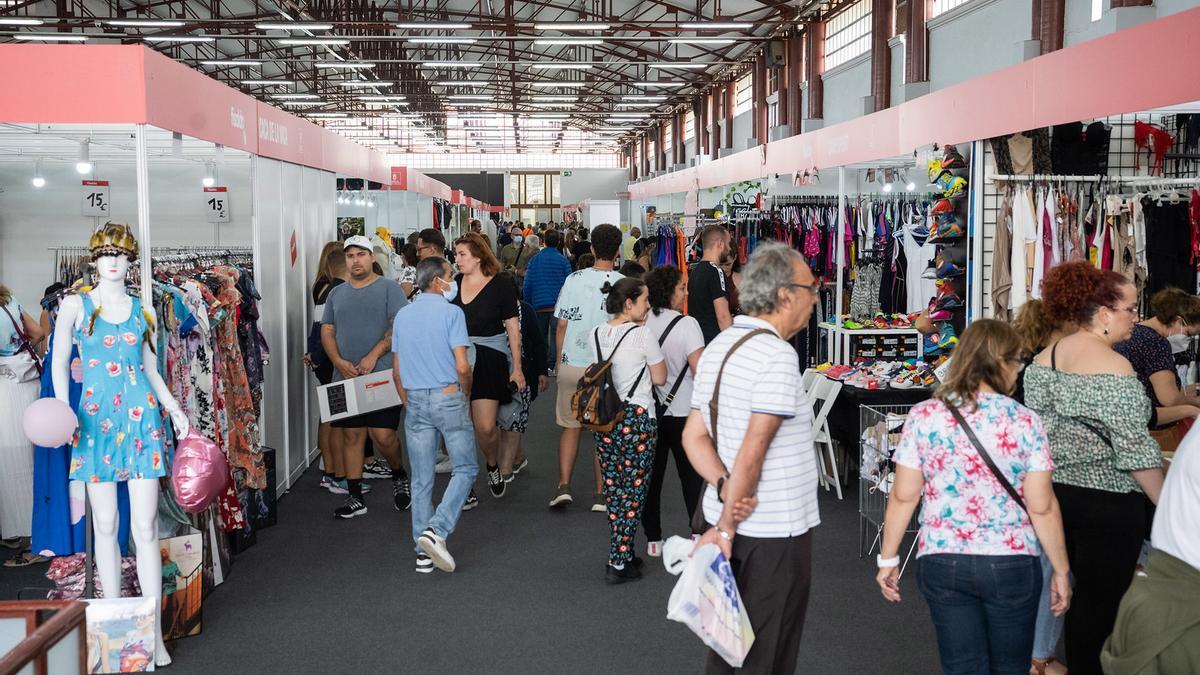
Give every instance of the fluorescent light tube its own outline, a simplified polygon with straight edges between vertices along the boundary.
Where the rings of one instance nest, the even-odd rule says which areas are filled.
[[[672,88],[686,86],[686,83],[678,82],[652,81],[640,81],[631,83],[632,86],[647,88]]]
[[[471,24],[461,23],[433,22],[427,22],[425,23],[402,23],[392,24],[394,28],[405,30],[470,30]]]
[[[285,46],[343,46],[351,44],[348,39],[338,38],[309,37],[307,38],[291,38],[279,39],[278,43]]]
[[[282,100],[311,100],[320,99],[319,95],[307,93],[281,93],[270,95],[274,98]]]
[[[566,64],[558,63],[536,63],[531,64],[531,68],[545,70],[585,70],[593,68],[591,64],[570,63]]]
[[[88,35],[76,34],[47,34],[25,33],[18,33],[11,36],[17,40],[22,41],[70,42],[84,42],[88,40]]]
[[[588,83],[582,82],[531,82],[527,83],[532,87],[541,88],[583,88],[589,85]]]
[[[378,81],[362,80],[346,80],[348,81],[337,82],[338,86],[345,88],[360,88],[383,87],[392,87],[395,82],[383,80]]]
[[[448,61],[438,62],[425,62],[421,64],[421,67],[426,68],[466,68],[481,67],[483,63],[479,62],[455,61]]]
[[[15,26],[36,26],[45,24],[43,20],[35,18],[13,17],[0,17],[0,25]]]
[[[535,39],[532,44],[549,46],[554,45],[600,45],[604,44],[604,40],[599,39],[559,38],[552,38],[548,39]]]
[[[457,101],[463,101],[476,100],[489,101],[493,100],[493,96],[483,95],[447,95],[448,100]]]
[[[405,40],[405,44],[428,44],[432,45],[449,44],[471,44],[477,42],[477,38],[463,37],[435,36],[433,37],[412,37]]]
[[[103,21],[106,24],[116,26],[150,28],[175,28],[184,26],[186,22],[177,20],[149,19],[141,19],[134,18],[130,19],[115,19]]]
[[[750,23],[730,22],[712,22],[697,21],[693,22],[681,22],[676,25],[682,29],[701,31],[710,30],[746,30],[754,28],[754,24]]]
[[[214,42],[216,38],[212,36],[143,36],[142,39],[147,42],[184,43],[203,43]]]
[[[375,63],[365,62],[357,62],[347,61],[343,62],[335,61],[322,61],[315,63],[315,68],[326,69],[370,69],[375,67]]]
[[[294,85],[296,81],[290,80],[274,80],[252,79],[247,80],[242,80],[240,84],[251,86],[279,86]]]
[[[706,69],[710,64],[705,63],[687,62],[658,62],[646,64],[648,68],[657,69]]]
[[[200,61],[201,65],[212,66],[248,67],[257,67],[262,65],[262,62],[258,61],[230,60],[205,60]]]
[[[333,24],[317,22],[259,22],[255,24],[255,28],[261,30],[283,30],[287,31],[304,30],[310,30],[321,31],[333,29]]]
[[[537,30],[578,31],[602,31],[610,29],[610,24],[601,23],[577,22],[575,23],[537,23],[533,26]]]
[[[672,44],[693,45],[727,45],[732,44],[737,40],[730,38],[713,38],[691,37],[685,37],[683,38],[671,38],[667,41]]]

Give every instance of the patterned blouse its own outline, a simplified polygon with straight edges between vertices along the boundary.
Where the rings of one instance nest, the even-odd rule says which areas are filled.
[[[1141,383],[1135,375],[1069,373],[1035,363],[1025,369],[1025,403],[1042,417],[1050,439],[1050,445],[1056,467],[1054,481],[1062,484],[1120,493],[1141,491],[1129,472],[1160,467],[1162,460],[1160,445],[1149,435],[1147,427],[1151,412],[1150,402]]]
[[[915,405],[909,413],[894,459],[896,464],[919,470],[925,479],[918,542],[918,556],[935,554],[1004,555],[1040,555],[1040,545],[1027,514],[998,481],[944,402],[934,399]],[[1004,395],[985,393],[978,395],[975,410],[960,409],[963,416],[1006,479],[1024,497],[1023,479],[1028,472],[1053,471],[1047,436],[1038,415]]]

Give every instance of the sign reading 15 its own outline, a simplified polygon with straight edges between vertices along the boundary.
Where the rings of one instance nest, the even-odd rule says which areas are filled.
[[[207,222],[216,223],[226,223],[230,221],[228,187],[204,187],[203,192],[203,207]]]
[[[81,185],[81,214],[85,216],[105,217],[110,216],[109,182],[101,180],[82,180]]]

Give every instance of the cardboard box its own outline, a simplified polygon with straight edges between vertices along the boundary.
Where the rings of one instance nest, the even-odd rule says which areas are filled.
[[[329,422],[400,405],[400,399],[394,383],[392,369],[386,370],[317,387],[320,410],[321,422]]]

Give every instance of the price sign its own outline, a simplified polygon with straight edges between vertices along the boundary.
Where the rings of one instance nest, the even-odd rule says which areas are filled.
[[[109,182],[101,180],[82,180],[81,185],[81,212],[83,216],[106,217],[110,216]]]
[[[230,223],[228,191],[228,187],[204,187],[203,192],[203,207],[207,222],[214,223]]]

